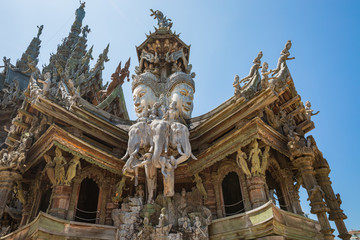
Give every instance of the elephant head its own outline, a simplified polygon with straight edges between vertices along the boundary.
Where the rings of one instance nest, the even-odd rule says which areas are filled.
[[[124,160],[129,156],[130,156],[123,168],[123,173],[125,174],[128,172],[133,172],[132,165],[133,160],[137,160],[137,156],[140,149],[149,148],[147,147],[152,147],[152,145],[151,130],[148,124],[144,122],[138,122],[130,127],[128,135],[129,135],[128,146],[126,153],[122,158],[122,160]]]
[[[189,157],[191,157],[196,160],[198,159],[192,154],[191,149],[191,145],[189,139],[189,131],[187,127],[183,124],[177,122],[173,122],[171,125],[171,138],[170,136],[171,142],[171,146],[177,149],[180,155],[180,157],[176,159],[176,163],[177,165],[182,163],[186,161]]]
[[[150,126],[152,135],[152,139],[154,147],[153,152],[153,157],[152,155],[153,162],[159,162],[160,158],[160,156],[164,150],[166,154],[167,153],[168,147],[168,142],[170,134],[170,125],[168,121],[162,120],[153,120]]]

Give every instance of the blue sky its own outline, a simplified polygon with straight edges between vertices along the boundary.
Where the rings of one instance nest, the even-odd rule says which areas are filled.
[[[242,77],[247,75],[254,59],[259,51],[264,51],[262,61],[268,61],[270,70],[275,68],[279,54],[287,40],[292,40],[291,56],[297,59],[287,62],[297,89],[303,101],[310,100],[314,110],[320,110],[320,114],[312,118],[317,128],[311,132],[332,169],[331,175],[334,191],[341,194],[343,202],[342,207],[349,218],[346,222],[348,229],[360,229],[360,209],[358,205],[360,194],[357,186],[360,181],[359,170],[359,139],[360,134],[359,119],[359,102],[358,95],[360,83],[356,69],[359,69],[360,43],[359,25],[360,21],[360,1],[303,0],[299,1],[147,1],[90,0],[86,2],[86,16],[83,23],[89,25],[92,30],[88,36],[88,46],[94,45],[94,60],[110,42],[109,62],[105,64],[104,80],[108,80],[120,60],[125,61],[131,56],[131,73],[137,64],[135,45],[140,45],[145,39],[145,34],[157,23],[151,18],[149,9],[158,9],[174,21],[173,29],[181,33],[182,40],[191,46],[190,62],[197,75],[195,79],[196,85],[193,116],[201,115],[216,107],[233,95],[232,83],[235,73]],[[79,5],[78,0],[21,0],[1,1],[2,17],[2,25],[0,43],[0,55],[10,57],[13,63],[19,58],[37,32],[36,26],[44,24],[40,62],[39,66],[48,62],[49,54],[55,51],[62,38],[67,36],[74,18],[74,11]],[[125,82],[124,89],[128,111],[131,118],[135,118],[132,103],[130,83]],[[304,210],[309,213],[308,203],[302,202]]]

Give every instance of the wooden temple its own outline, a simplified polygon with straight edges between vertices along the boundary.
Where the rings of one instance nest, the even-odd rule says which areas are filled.
[[[107,60],[108,46],[99,56],[94,66],[90,67],[92,47],[87,51],[87,26],[82,27],[86,4],[82,3],[78,9],[70,32],[51,57],[48,65],[40,71],[36,66],[39,53],[41,28],[18,63],[13,65],[4,57],[5,68],[0,75],[1,100],[0,107],[0,120],[2,127],[0,131],[0,211],[1,239],[265,239],[336,239],[329,221],[334,221],[341,239],[351,239],[343,220],[347,217],[340,208],[341,198],[332,188],[329,176],[330,168],[312,136],[307,134],[315,127],[311,117],[314,113],[309,102],[304,105],[296,90],[286,61],[290,60],[291,41],[287,42],[275,70],[267,70],[267,62],[260,69],[262,52],[255,59],[249,75],[241,80],[237,75],[234,82],[235,94],[215,109],[201,116],[191,118],[192,100],[195,90],[194,74],[189,63],[190,48],[171,30],[172,22],[159,11],[152,11],[152,16],[158,20],[158,28],[136,49],[139,62],[132,83],[135,110],[139,119],[133,121],[129,119],[121,86],[129,75],[130,60],[112,74],[109,86],[103,84],[102,71]],[[302,211],[299,194],[300,186],[306,189],[312,212],[318,217],[317,221],[307,218]],[[137,136],[144,138],[150,128],[149,145],[143,139],[134,145]],[[161,132],[157,136],[158,125],[166,127],[172,133]],[[168,149],[159,148],[162,135],[168,145]],[[177,145],[172,143],[175,133],[181,133]],[[152,164],[154,172],[149,174]],[[126,152],[130,156],[126,162]]]

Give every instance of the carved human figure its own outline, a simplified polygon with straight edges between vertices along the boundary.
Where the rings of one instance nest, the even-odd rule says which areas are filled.
[[[206,200],[208,196],[207,197],[207,193],[203,185],[202,180],[198,173],[196,173],[195,175],[194,173],[194,178],[193,182],[197,183],[196,184],[196,186],[199,191],[204,198]]]
[[[252,148],[249,154],[249,158],[251,162],[252,166],[251,168],[251,172],[252,174],[256,173],[260,173],[261,169],[260,162],[260,158],[262,153],[258,146],[258,141],[255,139],[252,144]]]
[[[139,198],[141,200],[141,204],[143,204],[143,202],[145,195],[144,186],[142,185],[138,185],[136,189],[136,193],[135,196]]]
[[[174,101],[170,103],[168,111],[167,110],[165,118],[169,121],[171,122],[178,121],[179,121],[180,117],[180,113],[176,106],[178,102]]]
[[[262,66],[262,68],[261,72],[262,76],[260,86],[261,84],[261,89],[266,89],[269,85],[269,80],[274,79],[272,78],[274,77],[270,78],[267,76],[273,71],[268,71],[268,63],[266,62],[264,62]]]
[[[157,100],[157,98],[153,90],[149,86],[142,84],[140,84],[135,88],[133,92],[133,96],[134,106],[137,117],[141,117],[144,110],[147,109],[151,108]]]
[[[237,158],[236,160],[237,164],[242,170],[247,177],[250,177],[251,175],[251,173],[248,167],[247,160],[246,162],[247,157],[246,153],[241,150],[241,148],[238,148],[237,153]]]
[[[121,180],[116,184],[116,186],[115,197],[112,198],[113,202],[118,202],[122,200],[122,196],[123,190],[128,190],[128,188],[125,188],[126,182],[126,176],[122,176]]]
[[[65,183],[65,185],[70,185],[72,180],[76,175],[76,173],[77,169],[81,170],[80,157],[75,155],[73,159],[70,161],[69,166],[67,172]]]
[[[280,54],[281,56],[279,57],[276,69],[270,71],[273,72],[272,76],[273,76],[279,72],[282,68],[286,67],[286,60],[291,60],[295,59],[295,57],[289,58],[290,54],[290,52],[289,51],[292,45],[291,39],[290,41],[289,39],[285,45],[285,48],[282,50]]]
[[[307,117],[310,119],[311,119],[311,116],[317,115],[320,111],[315,112],[317,113],[312,113],[315,111],[311,109],[311,103],[310,101],[306,101],[305,105],[305,109]]]
[[[193,87],[188,84],[189,83],[180,82],[173,87],[170,94],[169,101],[170,102],[176,102],[176,107],[180,113],[180,116],[186,120],[191,118],[191,116],[193,109],[193,105],[194,91]]]
[[[159,219],[159,225],[158,223],[157,227],[161,227],[160,228],[165,226],[167,219],[166,213],[166,209],[164,207],[163,209],[162,207],[161,212]]]
[[[249,73],[248,76],[245,77],[240,80],[239,83],[241,83],[251,81],[258,72],[258,69],[262,67],[260,66],[261,62],[261,59],[263,55],[261,50],[253,61],[253,65],[254,64],[251,68]]]
[[[204,237],[208,237],[207,236],[203,230],[201,229],[202,225],[200,220],[198,216],[195,216],[194,227],[194,231],[195,237],[194,235],[194,240],[199,240],[202,234]]]
[[[42,93],[45,97],[46,96],[50,93],[49,92],[51,85],[51,74],[50,72],[46,72],[43,76],[44,76],[44,80],[39,79],[37,80],[38,82],[43,84]]]
[[[63,184],[64,184],[65,178],[65,171],[64,166],[66,165],[66,161],[64,157],[62,156],[62,152],[60,148],[58,147],[56,147],[55,152],[56,155],[54,159],[55,169],[55,176],[56,184],[60,185]]]
[[[237,75],[235,75],[233,84],[234,90],[234,94],[238,99],[241,95],[241,93],[240,89],[241,89],[240,85],[239,76]]]
[[[46,173],[49,179],[52,186],[55,186],[56,182],[55,176],[55,172],[54,168],[55,164],[53,162],[51,158],[48,154],[44,154],[44,158],[46,162],[46,164],[44,170]]]
[[[16,195],[19,201],[20,201],[24,206],[26,202],[22,186],[22,183],[20,181],[16,181],[15,189]]]

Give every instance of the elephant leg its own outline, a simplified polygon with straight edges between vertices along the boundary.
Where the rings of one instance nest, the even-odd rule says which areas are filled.
[[[147,164],[146,166],[145,164],[145,169],[146,179],[148,194],[148,198],[147,202],[151,204],[154,202],[155,193],[157,185],[157,175],[156,168],[151,164]]]

